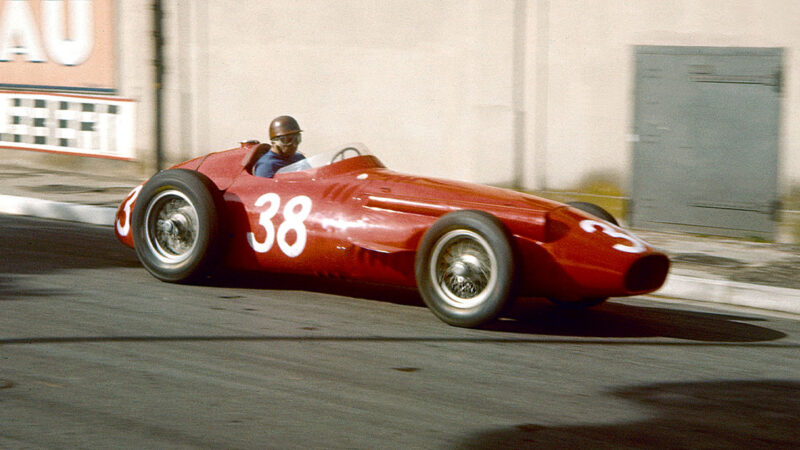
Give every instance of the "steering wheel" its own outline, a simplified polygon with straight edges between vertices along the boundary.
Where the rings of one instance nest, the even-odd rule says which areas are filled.
[[[342,160],[346,159],[345,154],[350,151],[354,152],[357,154],[354,156],[360,156],[361,154],[359,150],[353,147],[347,147],[343,149],[334,154],[331,160],[331,164],[337,161],[338,160]]]

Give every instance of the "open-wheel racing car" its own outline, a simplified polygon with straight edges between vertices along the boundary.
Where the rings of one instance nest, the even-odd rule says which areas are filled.
[[[171,282],[199,281],[221,265],[236,270],[315,275],[418,288],[425,303],[441,320],[454,326],[475,327],[494,319],[519,296],[545,297],[564,307],[581,308],[596,305],[611,297],[638,295],[658,290],[666,279],[670,263],[667,256],[618,226],[612,215],[592,204],[581,203],[570,206],[518,192],[481,185],[405,175],[389,170],[361,144],[350,144],[282,168],[272,179],[251,175],[252,165],[270,146],[249,140],[239,147],[193,159],[160,172],[135,189],[124,199],[116,215],[116,234],[123,243],[134,248],[143,266],[158,279]]]

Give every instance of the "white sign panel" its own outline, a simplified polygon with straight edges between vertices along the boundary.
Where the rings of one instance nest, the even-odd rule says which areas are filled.
[[[0,91],[0,147],[75,154],[129,160],[135,157],[134,137],[135,117],[135,102],[129,99],[101,96],[55,95],[6,91]]]

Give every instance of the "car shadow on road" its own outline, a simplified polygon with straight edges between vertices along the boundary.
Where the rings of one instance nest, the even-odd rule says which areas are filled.
[[[424,303],[416,289],[339,279],[324,278],[315,276],[238,271],[226,271],[217,273],[214,277],[206,279],[203,284],[210,287],[252,289],[262,291],[303,291],[380,301],[403,305],[425,307]]]
[[[752,323],[765,320],[748,316],[705,312],[691,312],[668,306],[638,306],[612,301],[587,311],[563,311],[544,300],[520,298],[505,317],[484,327],[484,330],[527,336],[561,336],[608,339],[667,337],[691,341],[717,343],[739,343],[773,341],[785,337],[785,333]],[[74,269],[138,267],[144,273],[134,251],[117,242],[111,228],[16,216],[0,216],[0,251],[4,255],[0,261],[0,300],[36,297],[58,297],[66,293],[57,289],[28,290],[17,281],[20,276],[44,274]],[[359,298],[423,308],[424,304],[416,290],[315,277],[256,273],[227,273],[206,282],[209,286],[266,290],[296,290]]]
[[[765,321],[766,319],[745,315],[708,312],[688,311],[662,304],[651,306],[641,306],[611,301],[588,310],[576,311],[560,309],[545,299],[529,298],[520,298],[500,319],[483,326],[483,330],[524,335],[595,338],[672,338],[692,341],[718,343],[739,343],[773,341],[786,337],[785,333],[752,323]],[[261,290],[294,290],[321,293],[426,308],[417,290],[389,286],[359,283],[350,281],[322,279],[315,277],[288,275],[266,275],[262,273],[230,273],[210,281],[209,286],[245,288]]]
[[[518,300],[505,317],[486,326],[490,330],[508,332],[560,336],[608,338],[635,338],[662,337],[705,342],[755,342],[772,341],[786,337],[785,333],[749,322],[762,322],[767,319],[744,315],[709,312],[689,311],[661,304],[642,306],[616,302],[612,300],[590,309],[575,311],[561,309],[542,299],[523,298]]]
[[[612,396],[629,401],[639,407],[643,406],[651,411],[651,417],[640,422],[559,426],[524,423],[512,427],[490,430],[465,437],[462,444],[454,447],[464,449],[510,448],[727,448],[796,448],[800,439],[800,395],[800,383],[782,380],[748,381],[731,381],[659,384],[619,388],[611,392]]]

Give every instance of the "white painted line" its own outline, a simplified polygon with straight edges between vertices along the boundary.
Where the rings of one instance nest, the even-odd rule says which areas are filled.
[[[0,195],[0,213],[70,221],[105,226],[113,226],[116,212],[116,208],[85,205],[6,195]]]

